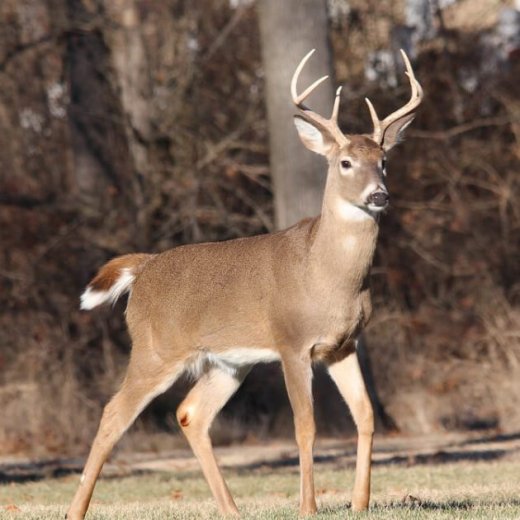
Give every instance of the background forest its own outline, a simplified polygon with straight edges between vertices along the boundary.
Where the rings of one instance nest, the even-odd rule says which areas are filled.
[[[403,144],[390,156],[388,182],[392,206],[383,218],[372,278],[374,314],[364,337],[380,406],[380,428],[419,433],[478,428],[507,432],[520,430],[520,210],[517,202],[520,194],[520,14],[510,2],[495,0],[460,0],[429,2],[397,0],[289,0],[279,3],[281,23],[270,32],[273,0],[1,0],[0,5],[0,423],[0,453],[84,453],[95,432],[103,405],[116,388],[128,358],[129,342],[124,325],[124,303],[87,313],[78,311],[79,294],[100,265],[115,255],[137,251],[158,252],[179,244],[231,238],[270,231],[316,209],[298,189],[320,194],[324,164],[313,165],[313,182],[289,175],[295,194],[268,163],[274,124],[285,125],[296,139],[290,118],[266,116],[266,74],[273,47],[286,50],[288,75],[303,55],[290,48],[312,48],[313,35],[305,31],[298,18],[316,20],[312,13],[323,12],[335,83],[344,86],[340,122],[348,132],[369,132],[370,120],[363,98],[368,95],[383,115],[404,104],[410,92],[395,54],[400,46],[408,50],[427,96]],[[279,366],[256,367],[215,424],[216,442],[292,435],[292,420]],[[163,440],[160,432],[177,432],[173,411],[189,382],[183,381],[149,407],[125,442],[150,449]],[[331,383],[318,371],[315,380],[317,426],[323,435],[349,432],[350,420]],[[312,160],[301,145],[285,155],[295,164]],[[279,92],[289,104],[288,84]]]

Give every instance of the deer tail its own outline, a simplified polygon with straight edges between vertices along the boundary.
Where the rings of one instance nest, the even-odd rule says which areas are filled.
[[[141,271],[147,262],[156,255],[148,254],[129,254],[114,258],[100,268],[98,272],[88,285],[80,298],[81,302],[80,307],[83,310],[89,310],[104,303],[114,303],[121,296],[131,290],[136,277]]]

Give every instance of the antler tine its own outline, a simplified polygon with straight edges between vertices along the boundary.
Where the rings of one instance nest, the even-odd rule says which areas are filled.
[[[292,98],[294,103],[297,104],[298,95],[297,92],[297,81],[302,70],[308,60],[312,55],[315,51],[315,49],[310,50],[305,57],[301,60],[294,72],[291,81],[290,89]]]
[[[328,75],[322,77],[315,81],[300,94],[297,91],[297,83],[301,72],[309,59],[315,51],[313,48],[299,63],[292,77],[290,87],[292,99],[297,108],[301,110],[307,119],[313,121],[322,127],[327,128],[338,142],[344,142],[346,138],[337,125],[337,121],[339,106],[339,99],[341,87],[337,89],[331,118],[327,119],[306,107],[303,102],[317,87],[329,77]]]
[[[409,60],[403,49],[400,50],[404,60],[406,69],[406,74],[409,79],[411,90],[411,97],[407,104],[385,118],[381,124],[383,131],[393,122],[397,119],[406,115],[413,111],[418,107],[422,100],[423,94],[422,88],[415,77],[414,73]]]
[[[423,90],[414,73],[409,59],[402,48],[400,51],[404,61],[406,69],[405,73],[409,79],[411,90],[411,96],[409,101],[402,107],[388,116],[384,120],[380,121],[371,102],[366,98],[367,103],[369,108],[374,127],[374,132],[373,137],[377,142],[381,141],[388,126],[398,119],[407,115],[414,111],[419,106],[422,101],[423,95]]]
[[[330,76],[326,75],[317,80],[304,90],[304,92],[297,96],[296,99],[293,97],[294,102],[298,105],[301,105],[304,100],[323,82]]]
[[[365,98],[366,103],[367,103],[373,124],[374,127],[373,138],[376,142],[380,142],[382,135],[381,126],[381,122],[378,117],[377,113],[373,105],[369,99]]]
[[[337,124],[339,110],[340,98],[342,88],[341,86],[337,88],[335,96],[335,99],[331,116],[331,121],[333,121]]]
[[[297,83],[299,76],[305,65],[309,59],[314,53],[316,49],[312,49],[300,62],[295,71],[292,78],[291,83],[291,93],[293,101],[297,106],[301,108],[306,109],[301,103],[309,96],[312,91],[324,81],[328,79],[328,75],[323,76],[317,80],[304,90],[304,92],[298,95],[297,90]]]
[[[411,99],[412,99],[418,96],[422,98],[423,93],[422,88],[420,84],[417,80],[415,76],[414,72],[409,59],[403,49],[400,49],[401,54],[405,63],[406,71],[405,73],[409,78],[412,91]]]

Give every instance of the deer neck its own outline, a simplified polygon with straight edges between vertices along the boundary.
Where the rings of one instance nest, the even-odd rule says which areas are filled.
[[[317,261],[314,265],[319,265],[321,269],[329,272],[335,279],[342,280],[356,291],[362,286],[369,272],[373,259],[379,229],[377,216],[373,215],[366,211],[345,201],[334,187],[328,185],[325,191],[323,205],[311,251],[311,257],[315,257]]]

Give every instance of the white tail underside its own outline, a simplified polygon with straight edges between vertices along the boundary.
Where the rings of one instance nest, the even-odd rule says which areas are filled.
[[[130,291],[135,278],[135,276],[130,268],[123,268],[116,282],[106,291],[101,291],[93,290],[89,285],[81,296],[80,310],[89,310],[106,302],[113,303],[122,295]]]

